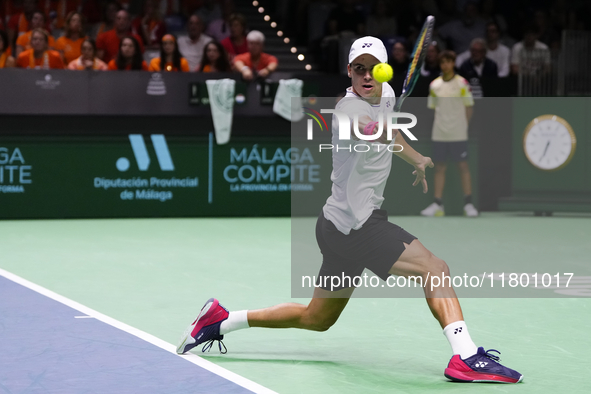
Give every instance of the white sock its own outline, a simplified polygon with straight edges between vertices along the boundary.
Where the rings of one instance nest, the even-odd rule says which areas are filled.
[[[452,348],[453,354],[459,354],[462,359],[465,359],[477,353],[477,347],[472,340],[469,334],[466,323],[463,321],[459,321],[448,324],[442,331],[448,340]]]
[[[226,320],[221,323],[220,328],[220,335],[224,335],[230,332],[235,331],[241,329],[249,328],[250,327],[248,323],[247,314],[247,310],[239,311],[229,312],[229,316]]]

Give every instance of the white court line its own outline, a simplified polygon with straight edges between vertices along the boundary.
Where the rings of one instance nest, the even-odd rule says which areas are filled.
[[[94,318],[94,316],[74,316],[74,318],[79,319],[90,318]]]
[[[217,365],[198,356],[196,354],[190,353],[183,355],[177,355],[175,346],[156,337],[103,314],[72,300],[0,268],[0,275],[14,282],[30,289],[38,293],[61,303],[78,311],[130,334],[186,360],[219,376],[251,391],[258,394],[277,394],[276,392],[246,378]]]

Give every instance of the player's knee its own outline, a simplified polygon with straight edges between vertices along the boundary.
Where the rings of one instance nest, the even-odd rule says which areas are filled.
[[[326,316],[314,315],[309,317],[305,320],[307,321],[306,328],[310,330],[321,332],[326,331],[337,322],[337,318],[330,316]]]
[[[428,272],[430,276],[438,276],[442,275],[449,276],[450,270],[449,272],[449,267],[445,261],[439,258],[432,254],[431,254],[428,259],[426,266],[426,273]]]

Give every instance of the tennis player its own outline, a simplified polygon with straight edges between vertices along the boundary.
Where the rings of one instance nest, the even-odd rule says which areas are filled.
[[[391,274],[405,277],[420,276],[428,283],[424,288],[427,303],[434,316],[439,322],[454,354],[443,374],[451,380],[465,382],[493,382],[516,383],[524,379],[521,374],[498,363],[499,358],[493,353],[475,345],[470,336],[454,289],[447,283],[431,290],[431,276],[449,275],[449,269],[445,262],[428,251],[417,238],[398,226],[388,221],[387,212],[380,209],[383,199],[383,191],[391,169],[392,153],[387,149],[376,149],[363,153],[345,150],[333,151],[332,191],[317,221],[316,236],[323,258],[319,276],[359,276],[366,267],[385,281]],[[286,303],[259,310],[227,311],[214,297],[208,300],[195,320],[185,331],[176,352],[182,354],[203,342],[203,351],[210,349],[215,341],[223,340],[223,336],[233,331],[250,327],[291,328],[326,331],[336,322],[353,292],[355,287],[333,289],[320,286],[315,288],[313,298],[308,305]],[[348,73],[353,85],[347,89],[346,95],[336,106],[336,110],[359,115],[359,128],[366,134],[376,134],[378,113],[392,111],[395,99],[393,90],[388,83],[378,83],[371,77],[374,65],[387,61],[387,52],[381,41],[373,37],[363,37],[353,43],[349,55]],[[427,192],[425,169],[434,167],[431,159],[420,154],[407,144],[401,133],[397,133],[393,141],[404,148],[397,155],[414,167],[415,180],[413,186],[422,184],[423,192]],[[338,130],[333,128],[333,144],[337,143]],[[378,141],[387,144],[384,132]],[[222,343],[218,342],[219,350],[222,352]]]

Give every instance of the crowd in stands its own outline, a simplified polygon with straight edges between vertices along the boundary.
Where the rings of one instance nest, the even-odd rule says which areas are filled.
[[[0,8],[0,68],[91,70],[127,70],[197,72],[239,72],[247,81],[256,76],[265,77],[277,69],[278,62],[277,58],[264,52],[265,35],[255,30],[248,32],[245,16],[233,12],[234,6],[232,0],[118,0],[97,1],[87,0],[2,0]]]
[[[277,58],[264,52],[265,34],[248,30],[246,17],[235,12],[236,0],[2,0],[0,8],[0,67],[89,69],[104,70],[104,63],[108,69],[149,69],[165,71],[218,72],[231,71],[241,73],[245,80],[268,75],[278,68]],[[383,40],[390,53],[390,61],[396,75],[404,74],[417,36],[427,15],[435,15],[436,21],[434,40],[420,75],[433,79],[440,74],[436,56],[445,49],[456,52],[456,68],[466,79],[475,80],[483,76],[503,78],[517,74],[540,75],[547,71],[560,48],[562,30],[591,30],[591,1],[585,0],[270,0],[262,0],[267,10],[281,23],[294,44],[307,46],[320,70],[331,73],[344,73],[342,56],[355,38],[365,35],[373,35]],[[324,32],[312,38],[312,30]],[[250,0],[244,0],[243,6],[252,6]],[[144,63],[136,61],[142,54]]]
[[[343,72],[337,55],[356,38],[366,35],[376,36],[382,39],[389,51],[390,61],[396,75],[405,74],[416,38],[426,17],[433,14],[436,18],[436,23],[432,46],[429,50],[430,55],[420,73],[425,77],[433,79],[439,75],[436,54],[444,50],[453,50],[456,55],[456,67],[461,75],[470,80],[483,77],[493,77],[502,78],[520,73],[539,75],[548,71],[551,61],[559,52],[561,44],[561,31],[566,30],[591,30],[591,1],[541,0],[537,1],[515,0],[429,0],[414,1],[394,0],[333,0],[323,2],[307,1],[308,12],[318,12],[329,9],[324,19],[325,35],[307,43],[315,50],[325,71],[332,72]]]

